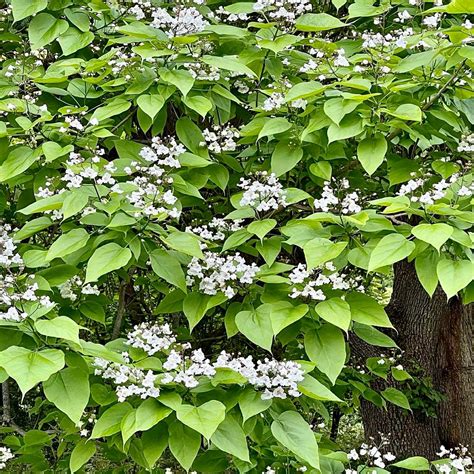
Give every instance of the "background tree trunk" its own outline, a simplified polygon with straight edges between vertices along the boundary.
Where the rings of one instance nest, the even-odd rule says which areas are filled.
[[[439,287],[431,299],[419,283],[413,264],[404,261],[396,264],[392,298],[386,309],[397,332],[393,337],[404,353],[401,363],[408,366],[410,361],[414,361],[423,369],[424,375],[431,378],[435,389],[443,393],[446,399],[437,406],[437,417],[428,417],[416,412],[412,416],[390,403],[386,411],[364,401],[361,408],[366,437],[379,438],[379,433],[390,434],[391,448],[398,456],[421,455],[433,460],[441,444],[450,447],[462,444],[474,447],[474,338],[473,305],[463,306],[459,299],[451,298],[448,302],[443,291]]]

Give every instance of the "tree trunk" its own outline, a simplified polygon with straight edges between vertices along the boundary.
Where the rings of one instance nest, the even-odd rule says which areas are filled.
[[[387,312],[397,332],[393,338],[404,352],[401,363],[408,366],[410,361],[414,361],[422,368],[424,375],[431,378],[434,388],[444,394],[446,398],[436,406],[437,417],[428,417],[416,411],[411,415],[389,403],[386,411],[364,401],[361,408],[366,437],[378,438],[380,433],[390,435],[391,447],[394,453],[401,457],[419,455],[435,460],[439,446],[453,447],[460,444],[474,446],[474,338],[473,305],[463,306],[459,299],[451,298],[448,302],[443,291],[439,287],[431,299],[418,282],[414,266],[406,261],[396,264],[393,294]]]

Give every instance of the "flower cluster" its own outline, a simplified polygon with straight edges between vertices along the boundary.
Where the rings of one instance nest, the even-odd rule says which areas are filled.
[[[142,349],[150,356],[158,352],[169,349],[171,345],[176,344],[176,338],[168,324],[165,324],[161,326],[157,325],[152,325],[145,323],[143,323],[135,327],[133,331],[128,333],[126,343],[132,347]]]
[[[232,220],[234,221],[228,221],[221,218],[213,217],[209,223],[194,227],[190,226],[186,227],[186,232],[191,232],[196,235],[197,235],[203,239],[210,241],[223,241],[226,237],[226,233],[234,232],[242,229],[242,219]]]
[[[443,459],[444,462],[436,465],[438,472],[444,474],[466,474],[472,471],[473,466],[474,468],[472,457],[466,446],[460,446],[452,449],[448,449],[443,446],[441,446],[437,456]]]
[[[194,62],[190,63],[184,63],[183,65],[186,70],[197,80],[205,81],[218,82],[221,76],[221,71],[217,67],[198,62]]]
[[[187,286],[193,286],[197,278],[199,281],[199,290],[208,295],[215,295],[220,291],[224,293],[228,298],[232,298],[237,292],[237,286],[252,283],[259,269],[255,263],[247,264],[245,260],[239,253],[222,257],[212,252],[206,252],[202,261],[194,256],[187,268]]]
[[[286,192],[274,173],[269,174],[265,171],[254,174],[253,179],[241,178],[238,186],[244,190],[242,197],[240,201],[240,206],[250,206],[258,212],[265,212],[278,209],[281,207],[286,207],[288,204],[286,200]]]
[[[292,283],[292,289],[289,296],[292,298],[302,297],[321,301],[327,299],[321,287],[325,285],[329,286],[334,290],[353,290],[365,292],[365,288],[363,284],[363,277],[360,275],[350,275],[338,272],[331,262],[327,262],[324,266],[308,271],[305,264],[298,264],[289,275],[290,282]]]
[[[0,266],[5,270],[0,275],[0,320],[15,322],[20,322],[28,316],[28,308],[33,302],[50,309],[54,305],[48,296],[38,296],[37,292],[39,288],[37,283],[30,283],[22,278],[23,262],[20,256],[16,251],[17,247],[8,233],[11,231],[11,226],[5,225],[0,227]]]
[[[237,372],[247,379],[249,383],[256,388],[264,390],[261,396],[262,399],[280,398],[284,399],[288,396],[297,397],[301,395],[297,388],[298,383],[304,379],[304,373],[298,363],[291,361],[279,361],[272,359],[259,360],[255,363],[251,356],[245,357],[233,357],[225,352],[221,352],[214,366],[224,368],[229,368]]]
[[[219,153],[235,151],[237,147],[236,139],[240,138],[240,133],[235,129],[231,127],[221,127],[216,125],[209,129],[206,128],[203,132],[205,142],[200,144],[203,146],[207,146],[209,150],[214,153]]]
[[[8,235],[11,230],[11,225],[4,225],[0,227],[0,266],[5,268],[9,268],[13,266],[22,266],[23,262],[20,256],[17,252],[17,247],[12,238]]]
[[[158,376],[150,370],[146,371],[126,364],[130,364],[130,360],[127,353],[123,353],[122,356],[126,363],[124,364],[113,362],[98,357],[94,359],[95,374],[112,381],[116,386],[116,392],[119,402],[124,402],[128,397],[139,396],[143,399],[150,397],[154,398],[158,397],[160,393],[159,389],[155,387],[155,382]]]
[[[10,460],[14,458],[14,456],[10,449],[10,448],[1,446],[3,447],[0,447],[0,469],[4,469],[6,467],[6,463]]]
[[[384,453],[385,449],[389,444],[388,438],[380,434],[380,441],[377,445],[372,438],[372,444],[363,443],[358,450],[352,449],[348,454],[348,459],[351,464],[357,461],[358,466],[371,467],[375,467],[383,469],[388,461],[389,464],[397,458],[389,451]],[[345,474],[356,474],[360,471],[351,468],[345,470]]]
[[[165,8],[156,8],[152,13],[153,21],[151,25],[156,28],[163,29],[170,38],[198,33],[204,30],[208,24],[206,20],[195,7],[187,7],[177,6],[172,9],[171,15]]]
[[[458,152],[465,152],[470,153],[474,152],[474,133],[467,135],[463,135],[457,149]]]
[[[348,193],[346,191],[350,186],[349,181],[344,177],[340,182],[332,181],[325,181],[324,184],[320,199],[315,199],[313,205],[317,209],[319,209],[325,212],[335,211],[344,214],[357,213],[361,211],[360,198],[357,192],[355,191]]]
[[[181,384],[188,388],[193,388],[199,385],[199,376],[211,378],[216,375],[217,370],[227,368],[239,373],[251,385],[256,389],[262,391],[261,399],[296,397],[301,395],[298,389],[298,383],[304,379],[304,373],[299,364],[292,361],[279,361],[272,359],[259,360],[255,362],[251,356],[245,357],[235,357],[223,351],[214,363],[209,360],[201,349],[191,350],[190,344],[176,342],[176,336],[172,332],[167,324],[162,326],[142,324],[135,327],[127,337],[127,345],[143,349],[148,355],[152,356],[160,352],[166,357],[162,365],[162,373],[156,374],[151,371],[147,372],[132,366],[128,353],[121,354],[126,364],[111,362],[101,358],[96,358],[94,362],[95,374],[111,381],[117,385],[116,390],[119,401],[124,401],[127,397],[138,396],[144,399],[150,397],[159,397],[160,389],[155,385]]]
[[[431,185],[430,189],[426,191],[419,189],[424,187],[428,180],[423,178],[415,178],[402,185],[397,193],[400,196],[411,195],[409,199],[413,202],[419,202],[420,204],[433,205],[437,201],[445,198],[448,190],[450,188],[457,183],[457,187],[453,189],[455,196],[464,197],[471,197],[474,193],[474,182],[464,184],[462,178],[460,178],[459,174],[454,174],[448,179],[443,179]],[[422,191],[416,193],[414,191]]]
[[[295,22],[296,18],[304,13],[310,12],[312,9],[311,0],[257,0],[252,7],[255,12],[260,12],[268,16],[271,21],[283,21],[291,24]]]
[[[84,284],[80,277],[75,276],[70,279],[60,286],[60,294],[62,298],[70,300],[74,302],[78,299],[77,291],[83,295],[100,295],[100,292],[97,286],[98,285]]]
[[[186,149],[171,136],[164,140],[158,137],[153,137],[151,147],[144,147],[140,152],[140,156],[145,160],[146,164],[132,162],[130,167],[125,168],[126,173],[133,176],[132,180],[126,183],[135,189],[126,193],[126,199],[137,209],[135,213],[138,218],[142,213],[147,216],[154,216],[162,214],[174,218],[179,217],[179,210],[174,206],[178,200],[171,189],[165,189],[173,183],[173,178],[167,175],[170,170],[181,166],[178,158]],[[113,188],[118,192],[124,192],[124,186],[119,185]]]

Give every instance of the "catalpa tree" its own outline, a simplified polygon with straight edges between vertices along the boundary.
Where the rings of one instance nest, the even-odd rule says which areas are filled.
[[[466,445],[474,445],[473,334],[473,208],[474,97],[472,70],[474,55],[471,0],[319,0],[195,1],[9,0],[1,11],[2,64],[0,74],[0,372],[3,400],[0,465],[10,472],[98,472],[381,473],[406,471],[467,472],[471,463]],[[353,413],[361,414],[367,443],[350,447],[338,437],[340,423]]]

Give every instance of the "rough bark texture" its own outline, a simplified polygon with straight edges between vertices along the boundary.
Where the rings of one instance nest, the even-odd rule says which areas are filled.
[[[441,444],[451,447],[461,444],[474,446],[474,336],[473,305],[463,306],[456,297],[448,301],[440,287],[430,299],[418,281],[413,265],[405,261],[396,264],[393,294],[387,311],[397,332],[393,337],[401,349],[405,351],[403,361],[416,361],[424,371],[426,376],[431,377],[434,387],[445,395],[446,399],[438,405],[436,418],[423,416],[416,412],[412,415],[408,415],[390,403],[386,412],[367,402],[362,404],[362,415],[366,436],[378,438],[380,432],[386,434],[390,433],[391,449],[399,456],[421,455],[433,459]]]

